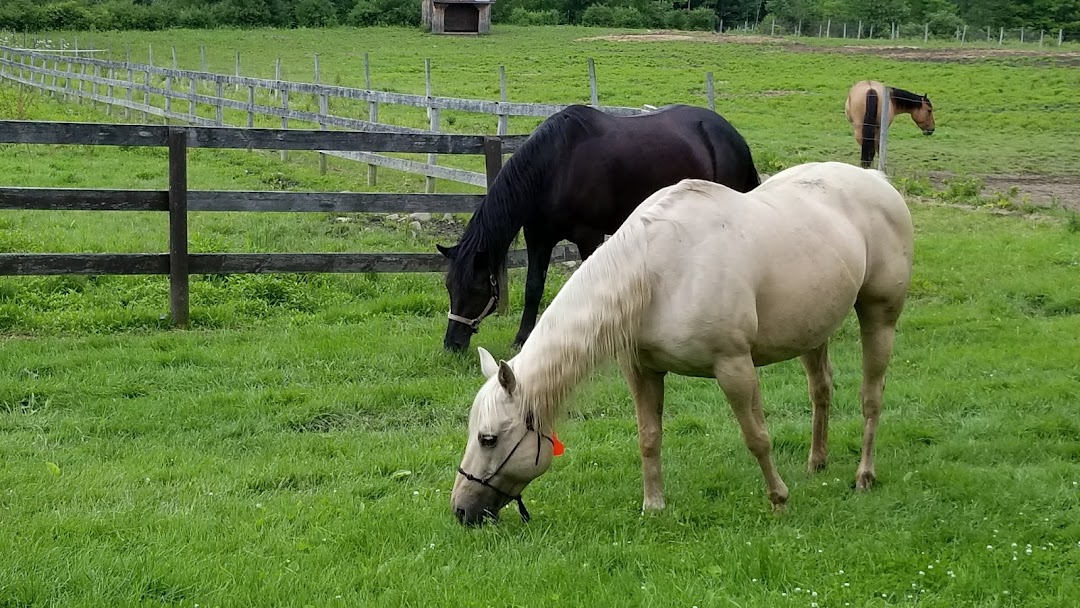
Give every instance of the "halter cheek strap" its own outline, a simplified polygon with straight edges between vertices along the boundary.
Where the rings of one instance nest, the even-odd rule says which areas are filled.
[[[557,443],[557,439],[544,435],[540,432],[529,428],[510,452],[492,474],[485,478],[480,478],[470,474],[458,466],[458,472],[469,481],[474,482],[489,488],[505,498],[517,503],[518,509],[523,522],[529,522],[531,517],[523,501],[521,493],[514,495],[507,493],[494,485],[490,482],[501,470],[528,436],[529,432],[537,432],[537,452],[535,462],[538,466],[541,447],[541,438],[546,439],[552,443],[553,447],[558,447],[561,455],[562,442]]]
[[[483,310],[478,317],[471,319],[455,314],[452,311],[448,313],[448,319],[462,323],[470,327],[475,334],[480,323],[494,308],[499,303],[498,295],[499,291],[496,276],[491,274],[490,279],[492,290],[492,294]]]

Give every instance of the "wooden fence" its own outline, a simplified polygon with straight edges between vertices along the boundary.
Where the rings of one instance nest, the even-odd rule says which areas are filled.
[[[508,135],[508,117],[547,117],[563,109],[567,105],[509,102],[506,98],[505,70],[500,68],[500,101],[455,98],[432,95],[431,60],[425,60],[426,95],[416,95],[372,90],[369,62],[365,53],[364,70],[367,88],[361,89],[323,84],[318,53],[314,56],[313,82],[284,81],[280,58],[276,63],[274,80],[240,76],[240,57],[237,52],[235,74],[206,72],[204,51],[202,71],[178,69],[174,48],[171,68],[130,62],[130,55],[122,62],[72,53],[0,46],[0,78],[80,101],[87,100],[122,109],[127,119],[136,111],[146,120],[152,117],[195,125],[226,126],[226,110],[246,114],[246,127],[254,127],[256,116],[280,119],[282,128],[288,128],[291,119],[324,129],[331,128],[403,133],[440,133],[442,110],[487,114],[498,119],[496,134],[504,139],[504,149],[509,152],[518,138]],[[370,151],[346,150],[321,150],[320,165],[324,172],[326,155],[368,163],[368,184],[375,185],[375,166],[428,176],[426,192],[434,192],[436,178],[483,187],[487,183],[485,174],[439,165],[434,153],[424,162],[381,155]],[[424,109],[427,113],[428,129],[380,123],[380,104]],[[640,114],[647,109],[599,105],[594,61],[590,57],[588,65],[591,105],[608,113],[622,116]],[[367,120],[331,114],[330,108],[345,101],[367,103]],[[213,118],[200,115],[199,105],[210,108]],[[715,107],[710,85],[709,107]],[[312,112],[297,105],[316,107]],[[288,153],[282,150],[282,161]]]
[[[170,307],[173,323],[182,328],[188,324],[188,276],[192,274],[277,273],[438,272],[445,270],[447,261],[438,253],[356,253],[188,254],[188,211],[305,212],[408,212],[472,213],[483,195],[433,194],[228,191],[189,191],[187,185],[187,154],[188,148],[312,150],[484,155],[488,186],[501,169],[503,145],[501,138],[475,135],[368,132],[23,121],[0,121],[0,143],[35,144],[60,144],[168,147],[169,190],[112,190],[0,187],[0,210],[168,211],[169,215],[169,253],[98,254],[0,253],[0,275],[116,274],[129,275],[169,274],[170,280]],[[507,266],[525,266],[525,251],[511,251]],[[577,259],[575,251],[563,246],[552,257],[557,260]]]

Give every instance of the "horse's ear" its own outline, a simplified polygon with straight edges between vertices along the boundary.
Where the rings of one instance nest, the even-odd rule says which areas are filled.
[[[499,361],[498,376],[500,384],[508,394],[513,394],[516,388],[516,378],[510,366],[504,361]]]
[[[438,252],[448,259],[452,259],[454,255],[454,247],[445,247],[439,244],[436,244],[436,248]]]
[[[488,379],[499,372],[499,366],[491,354],[487,350],[482,347],[478,347],[478,351],[481,365],[481,370],[485,378]]]

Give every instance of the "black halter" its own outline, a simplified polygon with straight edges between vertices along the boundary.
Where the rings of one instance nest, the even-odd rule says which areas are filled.
[[[500,495],[516,503],[523,522],[527,523],[530,519],[530,515],[524,504],[521,494],[515,495],[510,494],[493,485],[491,481],[501,470],[532,431],[537,434],[537,450],[535,464],[538,466],[541,446],[541,438],[546,439],[554,446],[554,442],[552,438],[537,431],[529,423],[526,433],[522,436],[514,447],[492,474],[485,478],[480,478],[466,472],[459,466],[457,471],[469,481],[475,482],[491,489]]]

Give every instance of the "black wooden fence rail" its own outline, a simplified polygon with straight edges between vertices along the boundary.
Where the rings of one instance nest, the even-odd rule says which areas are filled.
[[[488,187],[501,168],[503,151],[501,138],[477,135],[358,132],[315,130],[16,121],[0,121],[0,143],[99,145],[168,147],[169,190],[108,190],[53,188],[0,187],[0,210],[169,211],[169,253],[126,254],[34,254],[0,253],[0,275],[121,274],[168,274],[170,278],[170,308],[174,325],[186,328],[189,319],[188,282],[189,274],[280,273],[444,272],[446,261],[439,253],[358,253],[188,254],[187,216],[189,211],[324,212],[410,212],[471,213],[482,199],[482,195],[438,194],[223,191],[189,191],[187,187],[187,150],[193,148],[320,150],[484,155]],[[508,267],[525,266],[525,251],[510,251]],[[560,260],[576,260],[576,252],[563,247],[553,257]]]

